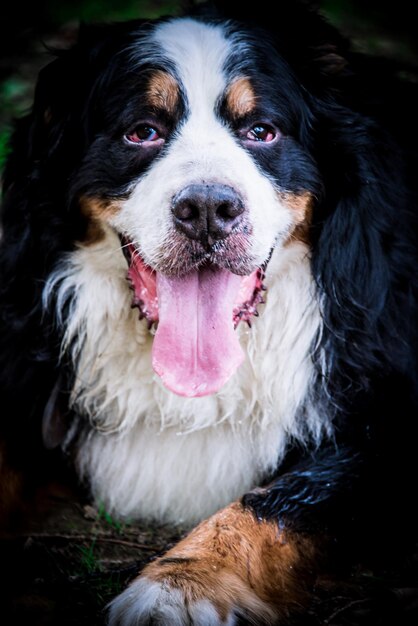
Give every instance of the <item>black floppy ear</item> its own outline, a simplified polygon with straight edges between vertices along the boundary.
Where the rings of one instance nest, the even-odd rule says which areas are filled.
[[[116,25],[91,26],[81,25],[77,43],[69,50],[55,51],[56,58],[40,71],[36,86],[33,106],[29,116],[18,121],[12,141],[12,152],[5,169],[4,180],[5,192],[14,181],[22,177],[29,177],[33,180],[43,175],[46,165],[49,173],[52,177],[67,175],[72,166],[79,160],[89,139],[87,108],[98,81],[102,80],[107,71],[107,62],[118,42],[123,30],[122,26]]]
[[[8,191],[12,183],[25,184],[27,178],[34,182],[38,180],[47,161],[57,153],[64,136],[64,131],[69,122],[72,110],[71,84],[73,86],[73,60],[69,58],[72,53],[66,52],[62,58],[58,58],[41,70],[36,87],[34,103],[30,114],[26,117],[17,121],[12,140],[11,153],[6,165],[4,177],[4,192]]]
[[[414,199],[406,189],[404,160],[400,148],[384,128],[368,117],[330,101],[321,103],[322,110],[317,112],[321,128],[317,158],[321,161],[327,190],[324,202],[315,208],[312,235],[312,269],[319,289],[324,326],[316,357],[324,373],[324,354],[333,362],[325,363],[328,390],[339,406],[345,406],[348,400],[367,389],[373,376],[403,371],[408,378],[414,366],[414,345],[417,337],[416,322],[410,315],[410,299],[418,288],[415,264],[417,222],[414,210]]]
[[[66,189],[72,172],[82,155],[88,140],[85,114],[91,91],[106,71],[108,39],[115,46],[115,39],[108,36],[111,27],[101,29],[82,28],[79,41],[71,50],[59,53],[58,57],[41,71],[36,88],[33,107],[29,115],[18,121],[12,139],[11,152],[5,169],[1,213],[2,239],[0,249],[0,391],[3,409],[2,418],[10,420],[10,428],[20,428],[34,417],[42,415],[57,378],[59,339],[54,325],[52,312],[43,309],[42,296],[45,282],[66,251],[70,250],[82,231],[83,225],[78,215],[72,215],[66,197]],[[32,436],[25,430],[28,441]]]
[[[99,122],[95,108],[95,93],[111,78],[114,67],[113,60],[122,46],[129,44],[130,33],[144,25],[143,19],[127,23],[80,25],[77,42],[70,49],[52,51],[56,58],[40,71],[36,86],[33,106],[30,114],[18,122],[12,141],[12,152],[6,167],[4,177],[5,191],[20,175],[34,177],[44,174],[44,168],[47,163],[48,173],[55,179],[60,176],[66,178],[73,167],[78,164]]]
[[[5,273],[9,266],[2,264],[3,291],[8,281],[18,283],[27,273],[27,255],[37,248],[39,259],[31,259],[32,269],[38,273],[44,272],[46,263],[42,255],[51,256],[62,243],[66,210],[65,201],[65,191],[66,183],[77,160],[81,155],[85,139],[81,121],[83,108],[86,97],[89,68],[88,58],[90,53],[86,46],[78,44],[69,50],[60,52],[58,57],[41,70],[36,86],[34,101],[31,112],[25,117],[17,121],[11,144],[11,150],[6,165],[3,178],[3,198],[1,215],[3,231],[2,253],[13,259],[14,267],[10,267],[10,275]],[[47,250],[38,240],[42,238],[56,240],[56,244],[50,243]],[[34,293],[34,286],[27,284],[26,294]],[[20,277],[19,266],[26,268]],[[16,294],[20,299],[23,295]],[[60,222],[63,228],[58,228]]]

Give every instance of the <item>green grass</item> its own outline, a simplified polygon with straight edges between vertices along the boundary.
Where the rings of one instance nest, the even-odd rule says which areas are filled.
[[[103,504],[100,504],[98,508],[97,517],[98,521],[102,520],[103,521],[119,534],[123,534],[126,523],[123,523],[118,520],[114,519],[105,509]]]
[[[128,523],[123,523],[118,520],[113,518],[106,510],[103,504],[100,504],[97,511],[97,515],[93,525],[92,535],[92,539],[89,545],[84,545],[76,546],[80,554],[80,559],[79,564],[81,568],[81,573],[86,574],[90,574],[100,572],[102,568],[99,560],[97,556],[97,552],[96,547],[97,539],[94,535],[97,530],[101,527],[108,526],[113,533],[122,536]]]
[[[78,546],[81,554],[80,563],[83,573],[90,574],[97,571],[101,569],[101,567],[95,553],[96,540],[97,539],[93,538],[89,546]]]

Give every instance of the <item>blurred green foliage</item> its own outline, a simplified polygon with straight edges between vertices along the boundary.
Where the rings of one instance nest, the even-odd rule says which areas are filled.
[[[394,4],[388,0],[337,0],[320,0],[319,4],[322,12],[338,29],[350,39],[354,48],[358,51],[395,60],[406,65],[418,66],[418,52],[416,32],[414,3],[409,0],[399,0]]]
[[[59,2],[52,0],[48,0],[43,3],[45,18],[50,22],[56,24],[62,24],[72,20],[92,22],[93,21],[116,21],[140,18],[155,18],[163,14],[175,14],[179,8],[179,2],[174,0],[62,0]]]
[[[6,158],[9,152],[9,143],[10,131],[6,129],[0,131],[0,170],[3,168]]]

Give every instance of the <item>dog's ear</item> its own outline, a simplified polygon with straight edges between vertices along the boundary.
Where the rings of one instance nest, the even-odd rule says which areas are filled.
[[[3,406],[13,409],[16,425],[22,419],[42,415],[57,377],[59,343],[52,315],[42,307],[42,295],[46,279],[58,264],[62,255],[72,247],[83,231],[84,225],[77,211],[72,211],[66,199],[66,189],[72,173],[82,155],[88,140],[90,118],[87,114],[94,90],[111,70],[112,49],[124,35],[119,25],[100,28],[82,28],[78,43],[68,51],[62,52],[40,72],[32,110],[26,117],[18,121],[12,141],[11,152],[5,169],[1,212],[2,226],[2,244],[0,250],[0,382]]]
[[[124,33],[122,25],[87,26],[81,25],[77,43],[69,50],[54,51],[56,58],[41,70],[37,81],[33,106],[29,115],[17,122],[12,141],[11,155],[6,166],[4,176],[4,188],[6,192],[12,183],[28,177],[34,181],[43,175],[46,164],[51,176],[67,176],[72,165],[80,159],[91,132],[89,125],[92,115],[87,115],[88,108],[97,86],[112,71],[112,50],[116,48]]]
[[[105,64],[105,47],[107,39],[107,29],[81,28],[78,43],[68,50],[57,53],[57,57],[40,72],[35,91],[34,103],[29,114],[17,122],[11,141],[11,148],[3,176],[3,197],[1,214],[3,234],[2,254],[14,260],[2,266],[2,289],[4,294],[10,286],[10,294],[16,290],[12,285],[24,280],[12,298],[22,299],[25,292],[29,308],[29,299],[36,290],[34,276],[40,279],[45,272],[47,263],[43,256],[53,259],[55,250],[64,250],[68,247],[75,221],[68,218],[65,197],[65,190],[73,169],[81,157],[87,141],[85,114],[92,87],[100,75]],[[35,248],[38,252],[37,258],[28,258]],[[49,241],[48,246],[40,243],[39,238]]]
[[[224,17],[247,23],[253,27],[260,28],[267,32],[276,48],[290,64],[305,86],[317,90],[323,83],[328,84],[341,74],[345,74],[348,67],[347,57],[349,49],[349,43],[318,11],[318,3],[311,0],[284,0],[274,7],[278,17],[272,18],[271,2],[264,0],[258,1],[256,9],[253,4],[243,3],[238,0],[214,0],[213,4]]]
[[[404,158],[400,147],[390,134],[370,117],[330,101],[321,103],[322,110],[317,112],[321,129],[318,140],[317,157],[322,163],[327,192],[323,202],[316,207],[312,232],[312,268],[318,286],[324,326],[316,357],[322,372],[326,371],[327,388],[340,406],[344,406],[370,385],[371,377],[379,373],[404,370],[407,376],[413,369],[414,358],[412,346],[417,335],[415,320],[409,315],[409,300],[417,289],[415,258],[417,225],[413,198],[406,191]],[[323,363],[325,353],[333,362]]]

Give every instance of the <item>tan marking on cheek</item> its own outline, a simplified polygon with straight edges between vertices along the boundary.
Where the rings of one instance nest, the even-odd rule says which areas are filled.
[[[313,195],[308,191],[298,194],[288,192],[284,192],[279,194],[280,199],[292,212],[294,220],[294,227],[289,238],[289,242],[296,240],[301,241],[305,243],[309,243],[309,230],[312,218],[313,204]]]
[[[187,603],[204,599],[209,601],[215,606],[221,619],[225,621],[234,606],[238,606],[257,618],[272,619],[287,615],[288,609],[300,606],[307,597],[306,588],[307,573],[315,557],[315,549],[310,540],[278,530],[276,523],[256,520],[253,514],[239,503],[234,503],[203,522],[164,556],[146,567],[142,574],[149,579],[182,591]]]
[[[235,80],[228,89],[227,96],[227,105],[232,115],[236,117],[242,117],[252,112],[256,105],[257,99],[252,86],[248,78],[241,77]]]
[[[96,219],[102,221],[107,221],[117,215],[120,209],[120,202],[113,199],[103,199],[95,197],[82,196],[79,202],[82,213],[87,217]]]
[[[105,236],[105,232],[99,222],[91,220],[87,224],[85,235],[83,241],[84,245],[92,245],[98,243],[103,240]]]
[[[82,196],[79,201],[79,204],[81,212],[87,220],[86,236],[83,243],[92,244],[97,242],[104,238],[104,231],[102,227],[102,222],[107,222],[116,215],[120,210],[120,203],[115,200],[108,200],[95,197]]]
[[[161,70],[157,70],[152,76],[146,92],[146,98],[150,106],[164,110],[170,113],[174,113],[178,104],[179,96],[179,88],[175,79],[169,74]]]

